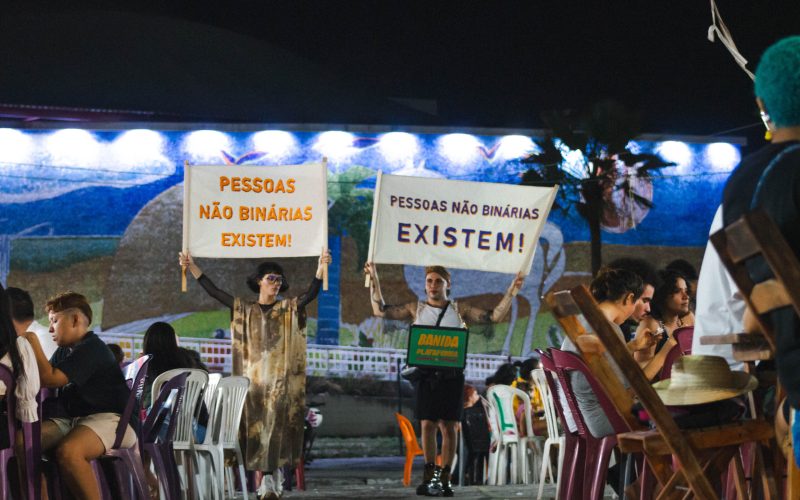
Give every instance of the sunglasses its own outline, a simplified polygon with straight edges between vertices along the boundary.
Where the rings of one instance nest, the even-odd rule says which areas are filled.
[[[269,283],[275,284],[278,283],[283,283],[284,279],[281,275],[277,275],[271,274],[270,275],[266,275],[262,278],[264,279]]]

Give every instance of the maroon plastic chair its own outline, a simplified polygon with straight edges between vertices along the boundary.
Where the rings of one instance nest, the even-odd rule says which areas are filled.
[[[109,450],[97,460],[92,460],[92,465],[98,478],[102,496],[105,499],[132,498],[128,486],[131,479],[133,483],[133,489],[141,499],[149,498],[147,483],[140,451],[140,442],[130,448],[121,448],[122,442],[129,423],[133,426],[138,439],[140,433],[140,425],[138,417],[132,421],[134,412],[138,412],[145,379],[150,361],[149,357],[142,362],[137,373],[124,411],[120,418],[117,426],[115,442]],[[100,462],[109,462],[113,468],[117,484],[123,496],[116,496],[112,497],[106,481],[104,479]]]
[[[16,380],[11,369],[4,365],[0,364],[0,379],[6,386],[7,433],[9,446],[0,450],[0,498],[8,498],[12,496],[10,491],[9,462],[11,458],[15,456],[15,445],[18,428],[18,423],[16,417],[16,399],[15,394]],[[27,474],[25,487],[27,492],[27,498],[41,498],[40,468],[41,453],[40,448],[40,421],[31,423],[23,422],[21,424],[25,446],[25,462]]]
[[[584,475],[590,479],[589,483],[584,482],[583,498],[595,500],[602,499],[606,482],[606,478],[610,456],[617,444],[617,433],[627,432],[629,428],[619,415],[601,385],[581,358],[574,353],[552,349],[551,353],[555,370],[573,415],[580,436],[585,446],[585,454]],[[600,405],[608,418],[614,432],[610,435],[599,438],[594,437],[589,430],[578,407],[578,402],[572,388],[570,377],[571,371],[577,371],[585,376],[597,398]]]
[[[583,473],[585,461],[585,448],[578,432],[572,432],[568,427],[565,413],[571,409],[563,409],[559,394],[556,370],[550,353],[537,349],[546,378],[565,437],[564,462],[562,466],[562,475],[559,479],[557,498],[578,498],[583,489]]]
[[[680,344],[677,344],[672,347],[665,358],[662,368],[659,374],[659,380],[669,379],[671,375],[672,366],[677,359],[684,355],[684,353]]]
[[[673,336],[676,341],[680,347],[682,354],[686,355],[691,354],[692,350],[693,335],[694,327],[692,326],[687,326],[685,327],[680,327],[673,331]]]
[[[186,387],[186,381],[189,373],[187,372],[174,376],[164,383],[143,426],[142,433],[142,450],[150,457],[159,480],[162,484],[167,500],[179,500],[181,496],[181,490],[180,477],[176,462],[172,443],[174,438],[178,413],[183,403],[183,397]],[[160,433],[165,422],[168,421],[166,433]]]

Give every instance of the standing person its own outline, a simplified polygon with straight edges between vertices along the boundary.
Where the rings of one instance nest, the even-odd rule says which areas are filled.
[[[74,292],[65,292],[49,300],[45,306],[50,322],[50,331],[59,347],[48,363],[35,333],[29,332],[25,334],[34,351],[42,386],[61,389],[58,396],[59,407],[66,411],[67,417],[46,419],[41,426],[41,451],[54,450],[60,473],[67,487],[76,499],[101,499],[99,488],[90,462],[102,455],[113,446],[120,417],[126,406],[130,392],[123,375],[110,349],[96,334],[89,330],[92,317],[92,310],[85,296]],[[125,448],[136,446],[136,434],[129,424],[120,445]]]
[[[425,461],[423,481],[416,489],[417,495],[434,496],[454,496],[450,478],[450,469],[456,451],[456,429],[461,417],[464,379],[463,370],[430,370],[417,386],[416,412],[421,424],[422,445]],[[450,274],[443,266],[430,266],[425,268],[425,280],[426,300],[397,305],[386,305],[381,292],[374,265],[367,262],[364,272],[371,276],[370,296],[374,315],[381,318],[409,321],[414,324],[461,328],[467,324],[488,323],[497,323],[505,317],[511,304],[512,297],[522,286],[524,277],[518,274],[498,305],[491,312],[450,300],[447,295],[451,285]],[[442,467],[435,466],[437,429],[442,435]]]
[[[728,226],[746,213],[761,208],[772,218],[795,254],[800,257],[800,77],[800,36],[791,36],[783,39],[769,47],[762,56],[755,73],[754,93],[765,124],[773,142],[744,159],[730,176],[723,191],[721,226]],[[787,394],[786,403],[776,417],[776,422],[789,417],[789,408],[800,408],[800,343],[800,320],[790,306],[775,310],[769,315],[776,337],[775,359],[779,380]],[[748,327],[742,299],[735,286],[728,290],[717,286],[719,282],[726,283],[718,274],[706,273],[706,259],[710,258],[708,250],[704,259],[698,286],[698,310],[703,317],[694,332],[693,349],[704,350],[700,341],[702,336],[718,334],[720,330],[712,330],[711,326],[725,321],[716,317],[728,311],[716,311],[708,306],[717,296],[731,303],[731,311],[736,312],[735,323]],[[771,277],[769,266],[760,258],[747,263],[751,278],[756,282],[761,282]],[[795,453],[800,449],[800,443],[795,442]]]
[[[320,256],[316,274],[307,291],[298,297],[279,300],[278,295],[287,291],[289,284],[281,266],[273,262],[262,262],[247,279],[247,286],[258,295],[256,300],[233,296],[217,288],[195,263],[189,254],[179,253],[180,266],[188,266],[190,271],[207,293],[232,310],[232,338],[233,374],[249,377],[251,383],[243,414],[244,444],[245,461],[249,470],[267,473],[266,479],[262,480],[257,493],[260,498],[281,498],[283,481],[281,467],[285,465],[297,466],[302,455],[305,406],[306,325],[306,306],[317,297],[321,286],[324,267],[331,262],[331,255],[325,250]]]
[[[7,290],[11,305],[11,314],[14,326],[19,336],[29,331],[36,334],[40,342],[43,351],[48,360],[53,355],[58,347],[51,335],[48,327],[40,324],[34,319],[34,306],[30,295],[27,291],[10,286]]]

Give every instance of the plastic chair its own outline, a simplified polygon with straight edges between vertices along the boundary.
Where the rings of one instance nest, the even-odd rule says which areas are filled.
[[[239,427],[245,399],[251,381],[247,377],[237,376],[233,376],[220,379],[216,388],[216,396],[213,400],[211,406],[207,432],[203,444],[195,444],[195,450],[199,453],[206,453],[211,457],[208,477],[215,497],[222,498],[233,498],[235,494],[235,481],[230,469],[225,467],[225,451],[232,451],[237,461],[239,478],[244,490],[245,498],[247,493],[244,462],[238,439]],[[228,484],[228,495],[225,496],[225,484]]]
[[[682,354],[687,355],[691,354],[692,350],[693,335],[694,327],[692,326],[687,326],[681,327],[673,331],[673,336],[681,350]]]
[[[204,403],[209,410],[210,411],[213,401],[215,397],[215,391],[218,384],[222,377],[222,373],[208,373],[208,382],[204,393],[203,398]]]
[[[558,382],[554,364],[550,352],[538,351],[550,394],[562,428],[564,439],[564,446],[559,451],[559,459],[556,481],[557,498],[573,498],[574,494],[580,495],[583,488],[583,476],[582,472],[584,467],[585,450],[577,431],[569,431],[564,414],[571,409],[562,407],[561,399],[558,397],[560,382]],[[541,498],[543,491],[543,483],[540,483],[537,500]],[[568,472],[569,481],[563,481],[565,469]]]
[[[543,448],[541,470],[539,476],[539,486],[537,499],[542,497],[544,482],[546,481],[548,474],[551,482],[557,485],[557,479],[553,472],[552,465],[550,458],[551,447],[558,447],[558,455],[557,468],[558,478],[561,478],[561,469],[563,462],[565,443],[565,437],[563,433],[559,433],[558,424],[558,420],[553,396],[548,385],[545,373],[543,369],[536,369],[531,372],[531,376],[534,384],[540,394],[544,409],[544,415],[547,428],[547,436]]]
[[[0,498],[10,498],[10,479],[8,473],[9,469],[8,465],[11,458],[15,456],[14,444],[16,440],[18,425],[16,417],[16,399],[15,394],[16,380],[11,369],[4,365],[0,364],[0,380],[6,385],[6,396],[5,394],[7,416],[8,448],[0,449]],[[25,447],[25,462],[27,474],[25,487],[27,492],[27,498],[39,498],[41,494],[40,469],[41,452],[40,447],[40,419],[33,423],[21,422]]]
[[[529,437],[533,435],[530,408],[530,398],[525,392],[506,385],[496,385],[489,388],[487,392],[487,397],[495,412],[500,431],[498,445],[494,453],[497,455],[497,460],[493,461],[494,470],[490,470],[489,478],[494,480],[492,484],[505,484],[507,479],[505,475],[509,451],[511,454],[510,483],[517,483],[520,479],[525,480],[527,467],[527,456],[528,438],[520,436],[513,410],[513,397],[519,397],[526,406],[526,424]]]
[[[176,375],[188,372],[183,404],[177,416],[176,423],[175,436],[172,444],[175,458],[181,472],[182,488],[189,496],[198,496],[202,491],[199,475],[194,472],[199,470],[198,459],[195,449],[195,442],[194,427],[201,408],[202,396],[208,382],[208,373],[199,369],[173,369],[160,374],[153,382],[151,394],[157,394],[164,383]]]
[[[113,445],[106,453],[97,460],[90,461],[98,477],[103,498],[112,498],[110,492],[101,473],[100,461],[109,461],[114,470],[118,486],[121,488],[133,481],[133,488],[141,498],[148,498],[148,489],[138,442],[130,448],[121,448],[122,441],[135,411],[139,408],[142,391],[149,364],[150,357],[146,358],[140,365],[135,377],[125,409],[118,422],[116,430],[116,437]],[[138,418],[133,425],[135,433],[138,426]],[[124,491],[120,493],[125,495]]]
[[[419,445],[417,439],[412,423],[406,417],[399,413],[395,413],[396,418],[401,431],[402,436],[406,446],[406,455],[404,467],[403,482],[403,486],[409,486],[411,481],[411,475],[414,458],[418,455],[423,455],[423,451]]]
[[[663,363],[662,368],[659,374],[659,379],[663,380],[667,379],[671,377],[671,373],[672,367],[675,361],[679,358],[684,355],[683,349],[679,342],[679,344],[673,346],[665,358]]]
[[[188,373],[184,373],[175,376],[161,386],[161,389],[143,426],[142,437],[142,449],[150,458],[167,500],[179,500],[181,496],[181,483],[172,445],[176,428],[177,416],[181,409]],[[160,434],[165,421],[169,421],[166,433]]]
[[[610,456],[617,443],[616,433],[628,432],[628,428],[608,398],[602,385],[598,382],[589,368],[579,356],[571,352],[552,350],[551,354],[561,386],[575,418],[575,422],[579,433],[586,446],[586,451],[584,468],[585,476],[590,478],[590,482],[584,484],[584,498],[596,500],[602,499],[603,495]],[[596,396],[598,401],[610,423],[613,430],[611,434],[599,438],[592,435],[587,426],[578,405],[578,400],[572,389],[572,384],[570,374],[573,370],[581,373],[587,380]]]

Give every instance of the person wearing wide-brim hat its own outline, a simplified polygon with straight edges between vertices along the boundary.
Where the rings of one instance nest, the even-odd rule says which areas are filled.
[[[757,379],[750,374],[740,371],[732,371],[724,357],[705,355],[687,355],[679,358],[673,364],[671,378],[654,383],[653,387],[666,406],[682,406],[706,404],[733,398],[754,390],[758,385]]]
[[[274,262],[262,262],[247,279],[247,286],[258,295],[256,300],[233,296],[217,288],[195,263],[188,253],[179,253],[179,265],[187,267],[207,293],[231,309],[232,313],[231,333],[232,339],[233,374],[250,378],[250,386],[244,408],[242,428],[246,431],[243,451],[247,469],[267,473],[257,492],[259,498],[280,498],[282,491],[281,466],[288,465],[297,466],[301,458],[304,426],[306,346],[306,306],[318,296],[324,267],[333,260],[326,249],[320,256],[316,275],[306,292],[294,298],[280,299],[279,295],[289,290],[289,284],[282,267]]]

